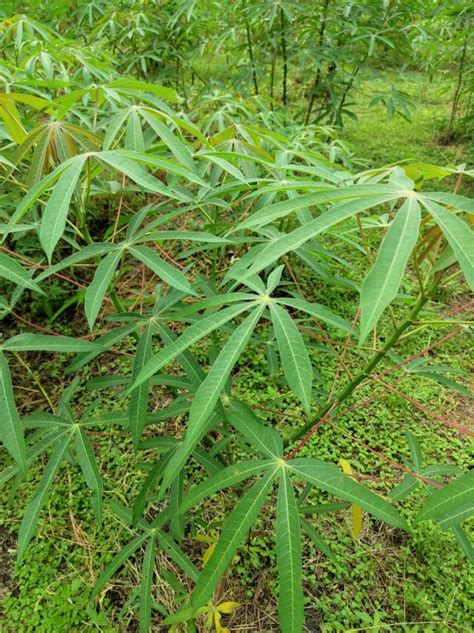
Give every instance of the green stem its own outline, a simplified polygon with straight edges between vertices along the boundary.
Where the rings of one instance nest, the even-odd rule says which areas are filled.
[[[385,356],[390,349],[396,344],[402,335],[414,321],[430,297],[434,292],[438,285],[438,279],[435,279],[431,287],[429,292],[419,296],[413,307],[403,322],[394,331],[381,350],[374,354],[371,359],[361,371],[339,392],[332,398],[319,410],[314,419],[312,419],[301,428],[296,430],[285,442],[285,447],[289,446],[303,437],[332,409],[338,406],[349,397],[362,381],[366,379]]]

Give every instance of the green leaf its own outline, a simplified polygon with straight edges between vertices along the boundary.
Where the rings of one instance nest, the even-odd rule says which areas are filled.
[[[235,178],[246,184],[247,180],[243,173],[237,167],[227,160],[211,154],[205,153],[203,154],[197,154],[198,158],[206,159],[218,165],[220,168],[229,173]]]
[[[311,539],[318,550],[319,549],[330,561],[337,565],[338,560],[335,554],[329,547],[324,540],[320,535],[312,526],[309,522],[302,518],[300,518],[301,525],[303,529],[308,535]]]
[[[165,532],[158,532],[157,536],[161,547],[168,555],[181,569],[189,578],[195,582],[199,575],[198,570],[192,562],[182,551],[170,536]]]
[[[17,335],[9,339],[2,345],[2,349],[15,352],[24,351],[47,351],[63,353],[74,353],[95,352],[100,353],[104,349],[99,344],[94,342],[72,337],[35,334],[29,333]]]
[[[164,195],[172,199],[187,200],[187,197],[171,189],[165,185],[159,180],[147,172],[138,165],[136,161],[124,156],[120,150],[109,150],[97,154],[97,157],[113,168],[124,174],[133,181],[147,191],[150,191]]]
[[[173,457],[166,471],[162,485],[163,489],[167,488],[184,465],[187,459],[201,438],[210,417],[218,401],[227,380],[234,366],[247,344],[265,308],[265,304],[257,308],[237,327],[221,350],[204,381],[200,385],[192,401],[189,417],[188,428],[183,443]]]
[[[183,496],[183,487],[184,483],[183,472],[181,472],[172,483],[171,486],[169,498],[169,505],[171,513],[170,530],[171,535],[179,542],[183,539],[185,531],[185,519],[182,513],[178,512],[178,510],[181,504]]]
[[[61,427],[71,428],[71,424],[67,419],[42,411],[38,411],[29,416],[23,418],[21,421],[23,428],[55,428],[57,429]]]
[[[393,220],[379,249],[374,266],[366,277],[361,290],[361,324],[359,341],[362,344],[378,321],[382,313],[397,295],[410,255],[417,242],[421,215],[419,205],[415,197],[409,197],[404,203]]]
[[[100,522],[102,517],[102,504],[103,482],[97,464],[93,449],[87,434],[82,429],[77,428],[75,432],[75,443],[78,460],[80,465],[87,485],[93,493],[92,506],[96,515],[97,521]]]
[[[258,481],[239,501],[224,523],[221,535],[209,560],[200,575],[192,596],[192,604],[195,610],[204,605],[211,597],[220,579],[233,559],[234,555],[249,529],[253,526],[259,512],[271,490],[277,469]]]
[[[272,321],[274,328],[281,360],[285,376],[289,386],[300,400],[306,412],[309,414],[311,409],[312,383],[312,365],[302,336],[292,319],[286,311],[273,301],[269,303]]]
[[[118,327],[111,330],[102,336],[98,337],[94,342],[96,344],[95,351],[78,355],[66,369],[66,373],[69,373],[77,371],[99,355],[102,351],[110,349],[114,344],[120,341],[136,330],[138,326],[136,322],[131,322],[133,323]]]
[[[340,471],[335,465],[318,460],[301,458],[290,460],[288,464],[293,473],[322,490],[326,491],[361,507],[378,518],[395,527],[408,529],[405,521],[394,507],[383,498],[366,487]]]
[[[166,466],[168,464],[171,457],[171,450],[175,449],[177,445],[174,445],[168,453],[159,458],[148,473],[146,478],[135,501],[132,514],[133,524],[137,524],[142,516],[146,506],[148,495],[151,490],[162,477]]]
[[[15,404],[14,396],[9,368],[5,358],[0,350],[0,436],[7,450],[10,454],[21,471],[25,471],[26,467],[25,445],[21,422],[19,418]]]
[[[461,505],[453,512],[448,513],[446,516],[442,516],[437,518],[438,525],[443,529],[446,529],[455,527],[471,517],[474,513],[474,487],[470,499],[465,503]]]
[[[419,473],[422,467],[423,463],[423,459],[422,450],[419,442],[415,435],[407,431],[406,436],[407,442],[409,446],[412,459],[413,466],[416,473]]]
[[[183,334],[176,339],[148,361],[138,377],[131,386],[129,391],[136,389],[139,385],[181,354],[189,347],[203,338],[238,315],[252,307],[252,304],[247,303],[229,307],[207,317],[203,317],[198,321],[184,330]]]
[[[20,562],[33,535],[39,518],[39,514],[42,506],[46,500],[55,476],[63,459],[65,453],[71,438],[71,434],[67,433],[57,444],[50,457],[37,490],[33,498],[27,506],[19,531],[18,538],[17,561]]]
[[[352,325],[346,320],[339,316],[323,305],[316,303],[311,303],[305,300],[298,298],[276,297],[275,301],[307,313],[319,320],[350,334],[354,332]]]
[[[248,406],[244,403],[232,400],[230,404],[231,409],[227,416],[230,423],[244,436],[251,446],[255,448],[263,454],[271,458],[281,459],[283,452],[283,442],[279,433],[262,422]]]
[[[57,263],[47,269],[38,275],[37,281],[41,281],[57,272],[66,268],[103,254],[112,251],[117,251],[121,247],[118,245],[103,243],[97,243],[88,245]]]
[[[171,286],[188,294],[195,294],[183,273],[165,261],[154,252],[150,247],[144,246],[131,246],[129,249],[130,254],[143,263],[164,281]]]
[[[64,232],[68,212],[72,196],[76,187],[84,164],[87,156],[81,155],[62,173],[57,182],[43,212],[40,228],[39,235],[40,242],[50,262],[55,247]]]
[[[224,468],[203,482],[192,488],[190,492],[186,495],[179,507],[178,512],[183,513],[195,506],[201,501],[217,492],[256,475],[274,465],[274,462],[267,460],[244,460],[235,465]]]
[[[394,199],[399,197],[401,192],[386,185],[376,184],[374,185],[357,185],[338,188],[331,187],[327,185],[323,186],[324,191],[305,194],[264,207],[247,218],[237,226],[237,229],[252,228],[257,228],[265,225],[277,219],[284,217],[293,212],[300,209],[304,209],[311,206],[340,200],[364,198],[364,201],[371,196],[382,197],[386,200]]]
[[[474,564],[474,548],[471,543],[468,536],[462,528],[458,526],[452,528],[460,547],[463,551],[466,557],[471,564]]]
[[[143,133],[139,117],[136,109],[132,106],[128,117],[126,134],[125,145],[127,149],[138,152],[144,152],[145,148]]]
[[[195,167],[191,153],[189,150],[170,129],[170,128],[157,117],[143,108],[142,113],[143,117],[149,124],[167,146],[180,164],[184,166],[189,170],[193,172],[195,171]]]
[[[279,582],[279,623],[282,633],[297,633],[303,630],[304,610],[304,600],[302,588],[302,553],[299,516],[294,491],[286,467],[281,471],[277,505],[276,530],[276,547],[277,567]]]
[[[155,535],[153,533],[149,538],[142,563],[141,574],[141,579],[139,593],[139,623],[140,633],[150,633],[152,609],[152,589],[156,551]]]
[[[474,290],[474,233],[469,226],[452,212],[448,211],[434,202],[423,197],[422,196],[421,201],[441,229],[453,250],[471,290]]]
[[[84,306],[87,319],[90,330],[92,331],[98,314],[102,305],[105,295],[114,275],[116,268],[121,257],[121,251],[116,251],[108,254],[100,263],[97,268],[92,282],[88,287],[85,294],[85,299]]]
[[[458,509],[465,506],[465,504],[470,504],[472,510],[474,513],[474,470],[471,470],[440,489],[435,490],[426,501],[418,513],[416,520],[418,522],[423,520],[436,519],[441,517],[445,520],[456,515]]]
[[[76,156],[62,163],[29,190],[27,194],[23,198],[8,222],[7,228],[10,228],[16,224],[28,211],[39,198],[42,194],[46,192],[50,187],[59,177],[76,159]]]
[[[384,196],[375,196],[371,197],[367,200],[354,200],[349,202],[339,203],[313,220],[303,225],[289,234],[285,234],[269,242],[258,254],[254,262],[245,272],[245,277],[249,276],[258,272],[275,262],[282,256],[291,251],[295,251],[306,242],[338,223],[349,218],[358,213],[371,207],[391,200],[397,196],[391,194]]]
[[[123,547],[120,551],[112,560],[97,580],[93,590],[93,597],[97,596],[105,586],[110,579],[115,573],[149,537],[149,532],[144,532],[133,539]]]
[[[42,294],[44,294],[40,288],[31,278],[27,271],[14,259],[0,252],[0,276],[24,288],[28,288],[36,291]]]
[[[45,432],[41,428],[41,439],[29,448],[26,450],[26,462],[29,467],[47,448],[56,443],[61,437],[67,433],[70,434],[70,425],[68,429],[63,427],[60,431],[58,428],[50,428]],[[20,468],[14,464],[9,466],[0,473],[0,484],[3,484],[22,472]],[[35,432],[34,436],[39,437]]]
[[[126,78],[124,79],[117,79],[107,84],[107,88],[114,88],[129,95],[131,91],[148,92],[166,100],[172,103],[179,103],[183,100],[178,95],[175,90],[171,88],[149,83],[143,81]]]
[[[129,427],[135,448],[139,444],[145,424],[149,398],[149,381],[144,381],[137,389],[132,392],[128,409]],[[152,350],[152,327],[150,323],[145,329],[141,336],[137,347],[132,370],[132,379],[136,379],[151,356]]]

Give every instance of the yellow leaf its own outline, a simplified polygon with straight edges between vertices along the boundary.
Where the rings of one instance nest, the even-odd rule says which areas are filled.
[[[352,503],[352,534],[355,540],[359,536],[362,525],[362,509],[358,506]],[[340,459],[339,462],[341,466],[344,473],[348,475],[352,475],[352,469],[349,462],[344,459]]]
[[[214,542],[208,547],[203,556],[203,567],[205,567],[215,548],[216,544],[216,542]]]
[[[27,134],[22,124],[20,115],[13,101],[9,99],[5,94],[0,97],[0,118],[2,118],[9,133],[13,141],[17,144],[21,144],[26,137]]]
[[[221,626],[221,616],[219,612],[215,611],[214,616],[214,621],[215,629],[216,633],[229,633],[229,632],[228,628]]]
[[[222,613],[225,614],[231,614],[241,606],[239,603],[235,602],[228,601],[220,604],[217,606],[217,610]]]

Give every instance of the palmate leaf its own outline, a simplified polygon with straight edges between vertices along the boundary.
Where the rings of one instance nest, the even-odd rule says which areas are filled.
[[[170,461],[163,479],[163,489],[167,488],[182,468],[206,430],[208,422],[229,376],[235,364],[245,348],[266,306],[263,304],[250,313],[246,318],[234,331],[218,355],[205,379],[200,385],[193,399],[190,411],[188,426],[184,440],[182,444]]]
[[[279,623],[282,633],[295,633],[302,631],[304,615],[304,601],[302,587],[302,553],[299,516],[293,487],[286,468],[282,468],[279,487],[277,506],[276,529],[276,545],[277,567],[279,582]]]
[[[62,353],[81,353],[94,352],[99,353],[105,350],[98,343],[81,339],[65,336],[58,336],[27,333],[17,335],[9,339],[2,345],[2,349],[13,352],[26,351],[46,351]]]
[[[0,437],[7,450],[10,454],[21,471],[26,470],[26,463],[25,444],[22,427],[15,404],[10,371],[4,356],[0,350]]]
[[[452,212],[446,210],[435,202],[424,197],[421,197],[421,202],[439,226],[447,239],[457,259],[471,290],[474,290],[474,233],[469,226]]]
[[[271,318],[274,328],[281,360],[285,376],[289,386],[300,400],[306,412],[309,413],[311,408],[312,376],[312,365],[302,336],[289,314],[275,302],[271,300],[270,307]]]
[[[62,436],[58,441],[53,451],[45,468],[42,479],[34,496],[27,507],[18,534],[18,538],[17,561],[20,562],[33,535],[38,521],[41,508],[46,500],[56,474],[60,466],[72,436],[70,432]]]
[[[189,347],[237,316],[255,305],[256,302],[240,303],[240,304],[226,308],[214,314],[204,317],[186,329],[182,334],[149,360],[129,389],[129,391],[136,389],[139,385],[150,377],[185,351]]]
[[[361,325],[359,342],[363,343],[385,309],[397,295],[409,257],[418,240],[418,234],[421,216],[418,202],[414,196],[410,196],[404,203],[393,220],[379,249],[374,266],[366,277],[361,290]]]
[[[251,446],[255,448],[263,454],[271,458],[280,459],[283,454],[283,442],[279,433],[262,422],[246,404],[233,400],[230,403],[230,412],[226,414],[229,421],[245,438]]]
[[[444,487],[433,492],[422,507],[417,516],[415,521],[443,518],[441,519],[446,520],[455,515],[461,507],[466,510],[466,504],[470,504],[471,513],[474,513],[474,470],[471,470]]]
[[[389,524],[402,529],[408,529],[406,522],[394,507],[383,498],[340,471],[335,465],[325,462],[308,458],[299,458],[289,461],[288,465],[293,473],[320,489],[335,495],[359,506],[373,515]]]
[[[0,277],[8,280],[23,288],[27,288],[35,291],[44,294],[40,287],[32,280],[28,272],[14,259],[0,252]]]
[[[87,158],[87,155],[80,155],[74,160],[60,176],[47,203],[43,212],[40,228],[39,235],[40,242],[47,256],[49,262],[51,262],[51,257],[56,245],[64,232],[68,212],[72,196],[77,185],[84,164]]]
[[[171,286],[188,294],[195,294],[186,278],[182,272],[171,265],[160,257],[150,248],[146,246],[133,246],[129,248],[130,254],[143,263],[163,280]]]
[[[211,597],[220,579],[232,560],[238,548],[248,531],[252,527],[259,512],[272,488],[274,480],[279,470],[279,468],[268,473],[256,483],[252,487],[239,501],[225,522],[220,537],[208,562],[200,574],[195,588],[192,594],[192,605],[195,610],[207,603]]]
[[[121,251],[115,251],[108,254],[100,263],[97,268],[92,282],[86,290],[84,306],[87,319],[90,330],[92,331],[97,317],[105,297],[105,294],[111,282],[121,257]]]
[[[399,194],[388,194],[384,196],[373,196],[368,199],[354,200],[337,204],[316,218],[291,232],[269,242],[257,255],[254,262],[242,276],[247,277],[260,271],[272,264],[288,252],[296,250],[309,240],[333,226],[371,207],[397,198]]]

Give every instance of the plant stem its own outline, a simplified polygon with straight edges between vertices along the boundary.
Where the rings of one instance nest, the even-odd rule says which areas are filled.
[[[255,94],[258,95],[259,93],[259,89],[257,77],[255,59],[253,51],[250,29],[250,27],[247,19],[246,22],[246,31],[247,45],[249,57],[252,69],[252,77],[255,90]]]
[[[310,99],[304,122],[306,126],[309,122],[310,118],[316,96],[317,91],[321,80],[321,63],[320,63],[317,70],[312,87],[310,95]],[[321,54],[321,50],[324,40],[325,33],[328,15],[328,8],[330,0],[325,0],[325,3],[323,7],[323,12],[321,24],[319,32],[319,43],[318,41],[319,54]]]
[[[413,322],[437,287],[438,283],[438,279],[435,279],[429,291],[422,295],[420,294],[416,302],[404,321],[396,328],[381,350],[374,354],[370,361],[365,366],[360,373],[355,376],[345,387],[332,398],[319,410],[314,419],[311,420],[301,428],[296,430],[285,442],[285,447],[289,446],[304,436],[332,411],[349,397],[360,383],[370,375],[373,370],[385,356],[390,349],[396,344],[404,332]]]
[[[281,31],[280,33],[281,49],[283,64],[283,72],[282,95],[282,102],[285,107],[287,104],[287,84],[288,64],[286,43],[285,22],[285,18],[284,13],[282,8],[280,6],[280,25]]]

